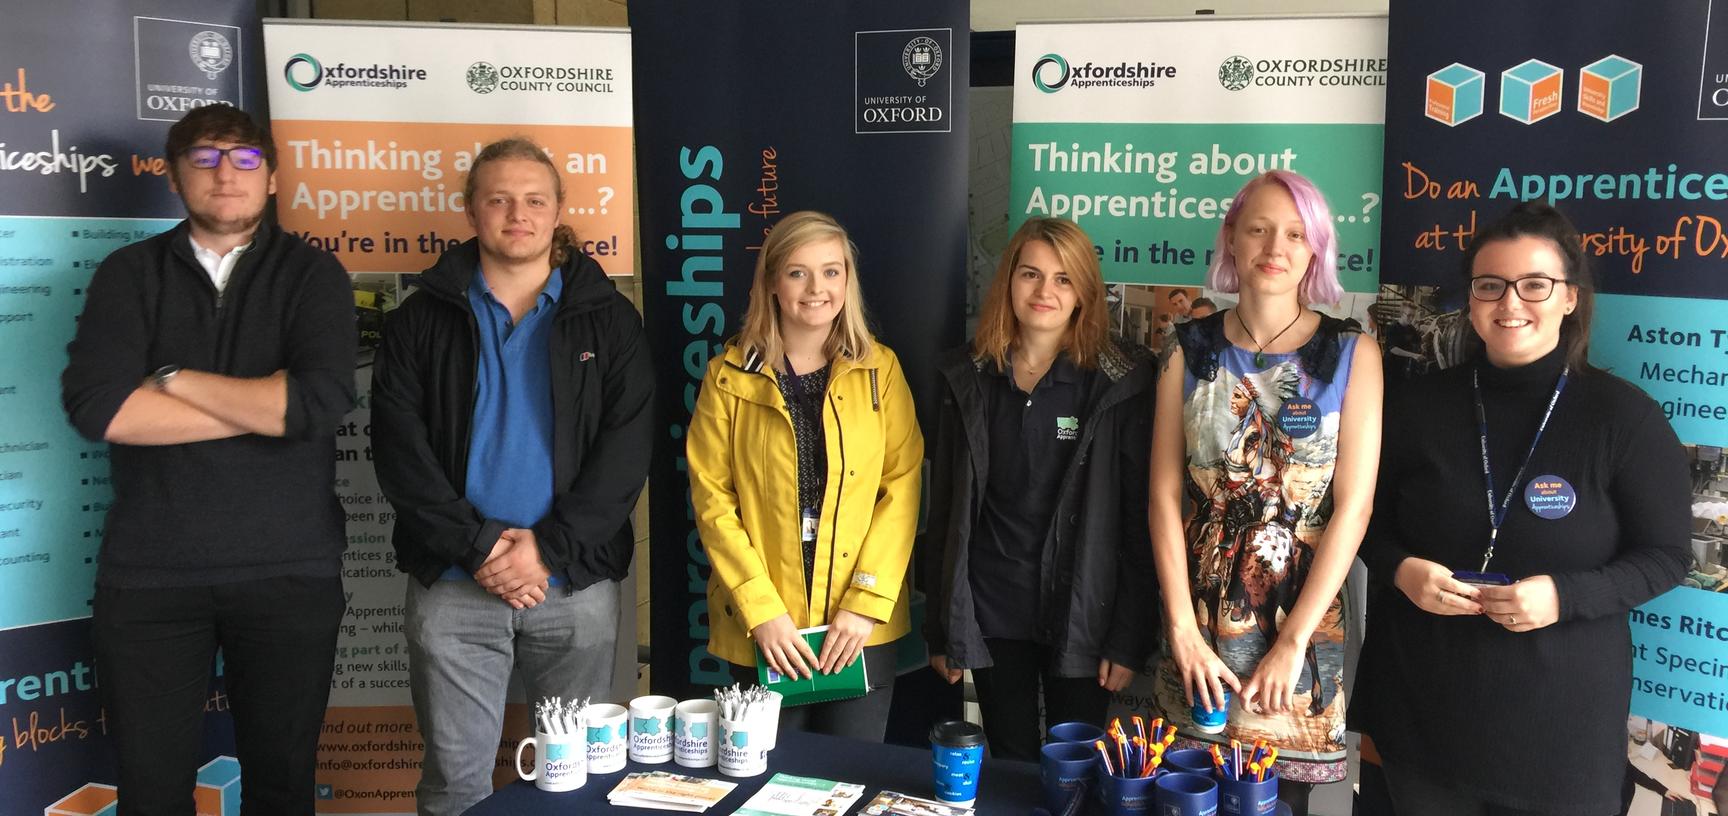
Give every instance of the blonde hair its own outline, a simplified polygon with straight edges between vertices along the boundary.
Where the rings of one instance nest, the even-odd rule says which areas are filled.
[[[1041,217],[1027,220],[1014,234],[1004,252],[983,304],[973,345],[974,354],[990,358],[1001,369],[1007,366],[1006,353],[1019,336],[1019,321],[1014,312],[1011,294],[1012,281],[1026,243],[1036,240],[1050,244],[1075,290],[1076,304],[1064,341],[1064,347],[1074,364],[1082,368],[1094,368],[1099,355],[1108,343],[1109,327],[1101,269],[1090,238],[1071,220]]]
[[[468,207],[474,196],[481,168],[491,162],[503,160],[523,160],[536,161],[548,169],[553,176],[556,199],[561,206],[565,199],[565,189],[562,174],[539,145],[525,136],[512,136],[486,145],[475,158],[465,180],[463,196],[464,207]],[[554,268],[562,267],[571,256],[577,243],[577,237],[573,228],[563,223],[560,217],[553,234],[550,262]]]
[[[846,271],[845,300],[833,322],[822,351],[829,360],[841,357],[856,362],[868,361],[875,344],[875,338],[869,329],[857,274],[856,249],[844,228],[828,214],[814,211],[800,211],[784,216],[769,233],[758,255],[747,311],[736,342],[746,352],[755,351],[776,371],[782,371],[785,350],[780,328],[780,309],[773,290],[791,255],[799,249],[812,243],[833,239],[840,240]]]

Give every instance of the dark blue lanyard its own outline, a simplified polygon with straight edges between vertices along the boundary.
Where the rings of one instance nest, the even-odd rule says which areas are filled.
[[[1530,446],[1508,486],[1507,494],[1497,503],[1494,494],[1494,482],[1489,455],[1486,413],[1479,382],[1479,369],[1473,368],[1472,377],[1476,415],[1478,420],[1483,468],[1490,526],[1490,535],[1480,570],[1485,571],[1494,554],[1498,532],[1503,522],[1512,497],[1552,415],[1555,406],[1568,380],[1569,365],[1562,370]]]

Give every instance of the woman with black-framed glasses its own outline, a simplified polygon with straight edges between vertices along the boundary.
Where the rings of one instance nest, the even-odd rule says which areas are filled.
[[[1576,231],[1562,214],[1545,204],[1530,201],[1477,233],[1465,254],[1469,320],[1482,348],[1472,361],[1411,383],[1389,402],[1374,514],[1361,554],[1382,590],[1371,596],[1368,632],[1349,724],[1374,739],[1399,816],[1538,813],[1595,816],[1620,813],[1632,657],[1627,611],[1676,585],[1688,566],[1689,482],[1684,453],[1658,404],[1638,388],[1587,363],[1594,289]]]

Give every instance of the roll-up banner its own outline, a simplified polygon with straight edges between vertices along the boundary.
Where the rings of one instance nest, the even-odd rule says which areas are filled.
[[[1251,178],[1272,169],[1291,169],[1313,179],[1332,207],[1338,238],[1338,267],[1347,295],[1330,313],[1363,318],[1378,280],[1382,136],[1387,49],[1385,16],[1348,16],[1021,24],[1016,31],[1010,220],[1015,225],[1031,217],[1056,216],[1074,220],[1092,237],[1108,286],[1113,332],[1158,349],[1203,296],[1228,309],[1236,297],[1202,288],[1220,225],[1236,191]],[[1158,716],[1156,682],[1144,673],[1111,699],[1112,714]],[[1302,756],[1310,735],[1291,733],[1279,743]],[[1337,653],[1326,656],[1333,672],[1342,672],[1346,649],[1340,643]]]
[[[1072,218],[1094,239],[1107,282],[1197,287],[1204,280],[1216,234],[1233,194],[1251,177],[1272,169],[1292,169],[1312,179],[1326,196],[1338,221],[1340,279],[1351,292],[1372,292],[1379,267],[1380,163],[1386,59],[1385,17],[1193,19],[1135,22],[1022,24],[1016,30],[1010,222],[1016,225],[1033,216]]]
[[[859,278],[876,331],[904,363],[924,428],[934,427],[935,353],[962,342],[966,248],[967,99],[969,55],[968,6],[957,0],[813,4],[775,0],[771,2],[690,4],[667,0],[636,0],[629,9],[636,42],[645,314],[658,363],[661,440],[651,472],[652,604],[652,682],[658,693],[683,696],[729,680],[724,662],[706,652],[709,622],[723,613],[707,607],[704,589],[711,570],[693,526],[682,441],[706,363],[739,328],[762,237],[784,214],[803,209],[827,210],[846,226],[859,249]],[[923,648],[909,637],[903,666],[922,663]]]
[[[164,142],[169,125],[197,106],[223,101],[256,112],[262,105],[257,18],[250,4],[214,4],[184,0],[141,0],[124,4],[71,0],[63,4],[9,4],[0,27],[0,350],[0,529],[0,814],[90,814],[113,811],[116,777],[89,634],[95,567],[109,502],[107,446],[80,438],[61,413],[59,378],[87,284],[99,262],[110,252],[168,229],[185,216],[179,200],[167,187]],[[205,761],[196,790],[202,811],[237,815],[239,802],[223,798],[238,773],[222,681],[215,680],[207,703]]]
[[[321,742],[317,777],[320,813],[411,812],[423,754],[409,695],[407,655],[402,630],[405,576],[395,569],[390,538],[395,517],[373,474],[369,416],[371,365],[385,314],[413,289],[415,274],[430,266],[444,249],[474,236],[465,216],[464,181],[475,156],[488,141],[525,134],[545,147],[562,172],[566,193],[564,222],[574,227],[583,250],[614,276],[634,273],[631,41],[627,30],[423,24],[357,24],[267,19],[264,37],[272,126],[279,152],[277,215],[283,227],[336,254],[352,275],[360,345],[357,376],[359,406],[338,430],[337,494],[347,510],[348,544],[344,576],[350,603],[340,636],[330,710]],[[528,733],[524,714],[513,705],[500,751],[498,780],[514,779],[507,766],[516,740]]]
[[[1659,11],[1609,1],[1500,4],[1487,25],[1477,4],[1449,1],[1398,4],[1392,16],[1385,161],[1384,286],[1377,309],[1393,346],[1415,370],[1456,361],[1462,322],[1461,255],[1472,233],[1525,199],[1546,199],[1575,221],[1598,284],[1591,348],[1593,362],[1647,390],[1664,409],[1693,461],[1693,563],[1683,586],[1633,611],[1634,676],[1627,744],[1628,763],[1651,781],[1639,784],[1629,812],[1638,816],[1683,812],[1663,799],[1681,799],[1702,815],[1717,812],[1711,798],[1728,756],[1728,488],[1722,452],[1728,436],[1728,174],[1720,156],[1728,131],[1728,2],[1689,0],[1664,4]]]

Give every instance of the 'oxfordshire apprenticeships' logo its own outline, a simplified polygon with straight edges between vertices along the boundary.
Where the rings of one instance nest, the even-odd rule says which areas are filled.
[[[304,53],[297,53],[286,62],[284,69],[284,79],[290,87],[301,92],[311,91],[323,81],[323,67],[314,56]]]
[[[1032,71],[1032,79],[1035,87],[1043,93],[1055,93],[1066,85],[1070,78],[1070,70],[1068,62],[1060,54],[1050,53],[1041,57],[1034,65]]]
[[[309,92],[318,88],[334,89],[355,87],[393,89],[403,89],[413,82],[425,81],[428,77],[427,70],[406,64],[350,64],[345,61],[327,65],[309,53],[301,52],[290,57],[283,65],[283,78],[290,87],[299,92]]]
[[[1177,67],[1149,61],[1128,61],[1100,64],[1089,61],[1082,64],[1072,64],[1060,54],[1048,53],[1038,59],[1032,67],[1032,80],[1035,87],[1043,93],[1055,93],[1065,88],[1113,87],[1120,88],[1150,88],[1156,86],[1159,79],[1174,79],[1177,74]]]

